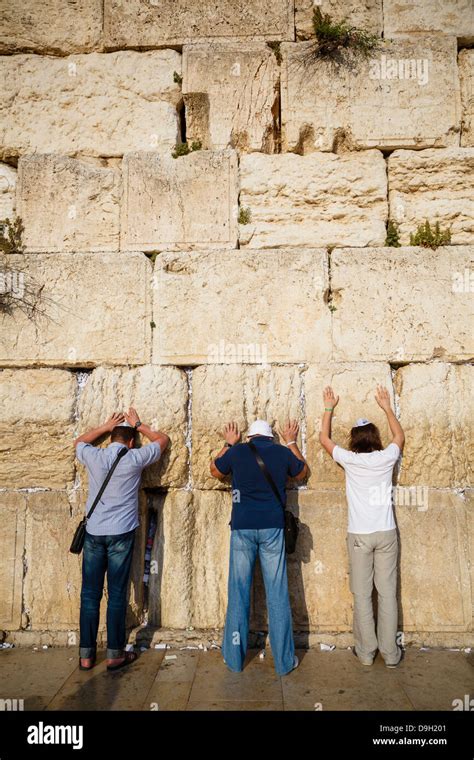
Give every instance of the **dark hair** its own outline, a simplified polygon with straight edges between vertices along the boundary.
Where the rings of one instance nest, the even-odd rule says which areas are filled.
[[[351,428],[349,442],[349,448],[352,452],[359,453],[368,453],[383,449],[379,430],[377,426],[372,423],[369,423],[365,425]]]
[[[113,428],[111,435],[111,441],[114,442],[118,441],[122,442],[127,443],[135,438],[135,430],[136,429],[120,425]]]

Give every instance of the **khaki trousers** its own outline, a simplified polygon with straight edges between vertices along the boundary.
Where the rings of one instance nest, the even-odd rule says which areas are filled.
[[[402,655],[396,641],[398,617],[397,594],[398,539],[396,529],[365,534],[347,533],[350,575],[350,587],[354,597],[353,628],[356,654],[364,664],[371,664],[378,648],[387,664],[396,665]],[[374,582],[378,593],[377,633],[375,627],[372,600]]]

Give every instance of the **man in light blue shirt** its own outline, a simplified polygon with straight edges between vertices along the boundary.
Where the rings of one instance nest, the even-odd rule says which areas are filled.
[[[96,657],[96,644],[105,573],[107,572],[108,597],[107,614],[107,670],[116,670],[134,661],[136,657],[135,652],[125,652],[126,631],[125,626],[127,595],[133,549],[135,530],[138,525],[138,495],[142,469],[158,461],[169,442],[168,436],[160,431],[155,431],[141,422],[135,409],[130,408],[128,413],[115,413],[103,425],[80,436],[75,441],[76,455],[79,461],[87,467],[89,481],[89,491],[85,510],[87,514],[119,451],[124,448],[128,451],[119,461],[101,498],[87,523],[83,554],[80,624],[80,669],[89,670],[94,666]],[[136,431],[147,437],[151,443],[138,449],[134,448]],[[111,441],[107,448],[97,448],[93,444],[110,432]]]

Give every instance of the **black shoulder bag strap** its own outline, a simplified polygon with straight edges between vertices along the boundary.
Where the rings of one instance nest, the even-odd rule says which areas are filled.
[[[116,458],[110,468],[102,484],[86,517],[86,521],[90,518],[105,490],[105,489],[109,482],[112,475],[120,460],[127,452],[129,448],[123,447],[118,451]]]
[[[91,516],[95,509],[111,477],[121,458],[127,453],[128,449],[127,447],[122,447],[117,454],[116,458],[110,468],[86,516],[80,522],[75,532],[70,548],[70,552],[74,554],[81,554],[84,544],[86,529],[86,525],[87,521]]]
[[[284,529],[285,547],[288,554],[294,553],[299,530],[299,520],[295,517],[291,511],[287,510],[283,502],[279,491],[265,463],[261,457],[255,445],[252,441],[248,441],[248,445],[254,455],[260,469],[275,496],[283,509],[285,525]]]
[[[259,466],[259,467],[277,499],[284,510],[285,506],[282,501],[280,493],[277,487],[274,482],[272,477],[265,463],[261,457],[255,445],[252,441],[248,441],[248,446],[252,451]]]

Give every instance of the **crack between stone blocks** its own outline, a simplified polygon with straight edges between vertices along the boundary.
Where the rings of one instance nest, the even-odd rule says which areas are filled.
[[[306,399],[305,373],[307,368],[305,364],[299,364],[300,371],[300,392],[299,396],[301,419],[301,425],[300,429],[301,437],[301,453],[306,461],[307,455],[307,440]],[[306,482],[301,484],[296,484],[296,490],[299,491],[308,490],[308,486]]]
[[[185,444],[188,451],[188,458],[187,462],[188,472],[188,478],[186,486],[184,488],[185,491],[193,491],[192,466],[192,399],[193,391],[192,382],[193,368],[186,368],[185,370],[187,381],[188,396],[185,437]]]
[[[23,574],[22,575],[22,585],[21,596],[22,600],[21,609],[21,613],[20,630],[29,630],[31,627],[30,613],[26,606],[25,599],[25,580],[28,570],[28,566],[26,554],[26,544],[23,548],[22,559]],[[24,619],[26,619],[26,624],[23,623]]]

